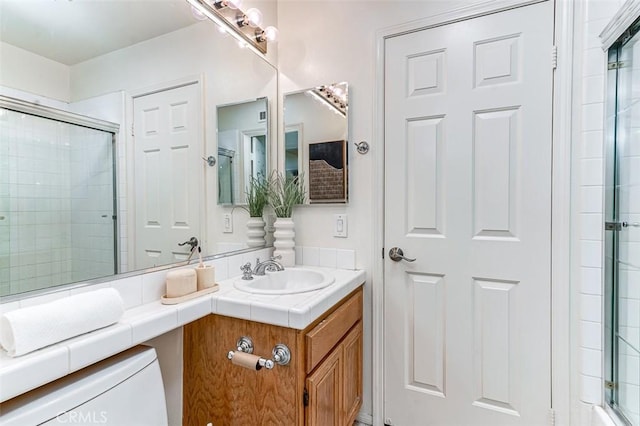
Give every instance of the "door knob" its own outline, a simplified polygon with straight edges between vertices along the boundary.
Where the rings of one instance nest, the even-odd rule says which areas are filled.
[[[399,262],[400,260],[404,260],[408,262],[413,262],[417,259],[413,259],[405,257],[402,249],[397,247],[392,247],[394,248],[390,249],[389,254],[390,259],[396,262]]]

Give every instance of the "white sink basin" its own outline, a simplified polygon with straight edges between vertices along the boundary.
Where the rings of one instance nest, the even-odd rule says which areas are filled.
[[[295,267],[293,268],[287,268],[283,271],[272,272],[266,271],[265,276],[254,276],[253,280],[248,280],[238,279],[234,281],[234,286],[239,290],[251,293],[262,294],[292,294],[313,291],[326,287],[335,281],[335,277],[330,274],[315,270]]]

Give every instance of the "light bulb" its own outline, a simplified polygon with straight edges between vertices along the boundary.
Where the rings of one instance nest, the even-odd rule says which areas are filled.
[[[191,12],[195,19],[199,20],[203,20],[207,19],[206,15],[203,14],[200,10],[193,6],[191,6]]]
[[[263,16],[261,11],[259,9],[255,8],[251,8],[246,11],[245,15],[248,21],[248,23],[251,27],[256,28],[254,27],[259,27],[262,23]]]
[[[279,32],[277,28],[273,26],[269,26],[264,29],[263,35],[266,40],[270,42],[276,42],[278,38],[278,34]]]

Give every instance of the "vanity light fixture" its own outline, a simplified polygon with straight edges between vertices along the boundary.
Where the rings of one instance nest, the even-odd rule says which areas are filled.
[[[335,84],[318,86],[308,91],[313,97],[321,101],[333,109],[337,113],[345,117],[348,105],[347,94],[347,83],[337,83]]]
[[[194,14],[198,13],[204,15],[215,23],[221,28],[230,34],[238,40],[240,46],[247,46],[258,53],[267,54],[267,42],[272,42],[276,40],[277,34],[277,28],[270,26],[265,28],[261,28],[262,22],[262,14],[258,8],[250,8],[246,12],[241,9],[241,0],[185,0],[191,5],[194,10]]]

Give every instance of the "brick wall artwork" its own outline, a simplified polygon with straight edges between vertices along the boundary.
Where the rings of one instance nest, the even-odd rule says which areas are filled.
[[[346,159],[346,145],[345,141],[333,141],[327,142],[313,143],[309,144],[309,198],[311,203],[334,202],[342,202],[346,201],[346,172],[347,168]]]

